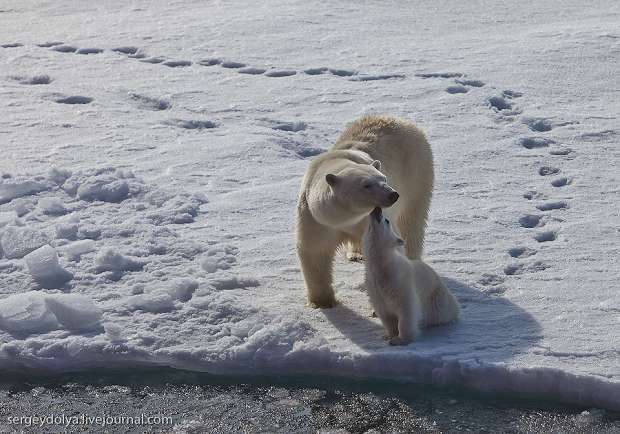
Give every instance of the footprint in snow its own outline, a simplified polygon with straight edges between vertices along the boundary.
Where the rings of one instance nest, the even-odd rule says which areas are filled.
[[[419,77],[424,79],[431,78],[451,78],[462,77],[465,75],[461,73],[451,72],[439,72],[437,73],[419,73],[414,76]]]
[[[449,86],[446,88],[446,92],[450,94],[458,94],[467,93],[468,91],[467,87],[466,87],[462,85],[452,85],[454,86]]]
[[[129,93],[130,98],[136,103],[138,107],[143,109],[157,111],[166,110],[170,108],[170,104],[168,100],[157,98],[153,98],[148,96],[135,93]]]
[[[239,62],[227,60],[220,63],[222,67],[230,69],[234,69],[243,68],[247,66],[247,64]]]
[[[139,50],[139,48],[134,46],[122,46],[118,47],[112,48],[112,51],[128,55],[135,55]]]
[[[465,86],[476,87],[481,87],[485,86],[485,83],[479,80],[470,79],[458,78],[454,80],[457,83]]]
[[[72,46],[68,45],[56,45],[51,48],[51,50],[63,53],[74,53],[77,51],[77,47]]]
[[[508,250],[508,254],[513,258],[524,258],[529,257],[534,255],[538,252],[537,251],[526,247],[513,247]]]
[[[169,67],[175,68],[180,67],[184,67],[191,66],[193,62],[186,60],[169,60],[163,62],[162,65]]]
[[[510,99],[514,98],[518,98],[524,95],[523,94],[523,93],[517,91],[509,90],[505,90],[502,92],[502,96],[505,98],[510,98]]]
[[[222,60],[218,58],[208,58],[198,61],[197,63],[204,66],[211,66],[218,65],[222,63]]]
[[[556,240],[558,234],[554,231],[545,231],[537,234],[534,237],[535,240],[541,243],[544,242],[548,242]]]
[[[48,42],[37,44],[38,47],[47,48],[49,48],[60,45],[62,45],[65,43],[58,41],[50,41]]]
[[[384,80],[397,79],[401,79],[405,78],[405,74],[381,74],[377,75],[357,75],[349,78],[350,81],[357,81],[361,82],[370,81]]]
[[[548,166],[543,166],[538,169],[538,171],[539,175],[543,176],[547,176],[556,174],[560,172],[560,169],[556,167]]]
[[[206,120],[191,120],[175,119],[172,119],[161,122],[165,125],[184,129],[193,130],[212,129],[217,127],[218,125],[214,122]]]
[[[73,95],[75,96],[66,96],[60,97],[54,100],[56,103],[73,105],[78,104],[87,104],[91,103],[94,99],[90,97],[83,96],[77,95]]]
[[[504,269],[504,273],[510,276],[514,275],[518,275],[528,273],[533,273],[545,270],[550,267],[549,266],[540,261],[536,261],[529,264],[511,264],[507,265]]]
[[[334,75],[342,77],[349,77],[357,74],[357,72],[352,70],[339,69],[331,68],[327,68],[327,71]]]
[[[548,211],[562,209],[568,208],[568,204],[564,201],[554,201],[550,202],[546,202],[536,205],[536,208],[542,211]]]
[[[160,57],[151,57],[149,58],[145,58],[141,60],[140,61],[140,62],[154,64],[159,64],[164,62],[165,60],[164,58]]]
[[[290,132],[297,132],[305,130],[307,127],[307,123],[300,121],[294,122],[280,122],[271,127],[273,128],[271,129]]]
[[[327,72],[329,68],[325,67],[320,67],[316,68],[310,68],[303,71],[305,74],[310,75],[319,75],[323,74]]]
[[[532,228],[544,225],[543,224],[541,217],[542,216],[536,215],[527,214],[519,218],[519,223],[522,227],[527,228]]]
[[[7,43],[5,44],[0,44],[0,47],[5,48],[14,48],[21,47],[24,45],[20,43]]]
[[[209,249],[200,261],[200,265],[203,270],[208,273],[214,273],[219,270],[227,270],[237,262],[236,257],[238,254],[238,248],[228,245],[221,245]]]
[[[542,137],[523,137],[518,140],[518,144],[523,147],[527,149],[532,149],[548,147],[549,145],[554,143],[554,141],[550,139]]]
[[[10,77],[14,80],[24,85],[42,85],[51,83],[53,81],[48,75],[42,74],[43,75],[27,76],[18,76]]]
[[[571,148],[554,148],[549,150],[549,154],[552,155],[561,156],[565,156],[570,154],[573,152]]]
[[[511,110],[513,108],[513,104],[509,101],[507,101],[504,97],[500,96],[493,96],[489,98],[488,97],[488,102],[491,107],[497,111]]]
[[[551,185],[554,187],[562,187],[568,185],[572,182],[571,179],[570,179],[566,177],[560,177],[555,179],[554,178],[551,182]]]
[[[99,48],[91,47],[87,48],[81,48],[76,51],[76,54],[81,54],[85,55],[92,54],[98,54],[103,52],[104,50]]]
[[[552,130],[553,126],[549,120],[545,118],[528,117],[524,117],[522,120],[523,123],[529,127],[532,131],[541,132],[546,132]]]
[[[238,73],[242,74],[255,75],[260,75],[266,72],[266,69],[261,68],[249,67],[246,67],[238,69]]]
[[[293,70],[285,69],[273,69],[268,71],[267,71],[264,75],[268,77],[272,77],[275,78],[292,76],[297,74],[297,71]]]
[[[523,195],[523,197],[529,200],[543,198],[543,195],[540,193],[534,190],[532,190],[525,192]]]

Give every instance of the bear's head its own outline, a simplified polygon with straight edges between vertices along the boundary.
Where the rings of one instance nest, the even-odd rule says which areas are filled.
[[[376,207],[388,207],[394,204],[400,195],[387,183],[387,178],[379,171],[380,167],[380,162],[375,160],[372,164],[356,164],[348,166],[336,174],[332,173],[326,175],[325,179],[333,194],[338,200],[340,204],[356,214],[369,214]]]
[[[383,214],[381,208],[377,207],[371,213],[369,217],[369,224],[364,235],[364,240],[363,245],[371,248],[376,251],[385,251],[388,249],[398,249],[404,253],[404,242],[391,223]]]

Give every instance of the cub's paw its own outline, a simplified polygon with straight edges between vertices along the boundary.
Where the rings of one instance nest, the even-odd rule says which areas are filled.
[[[405,339],[398,336],[394,336],[394,337],[389,338],[388,343],[393,346],[403,346],[412,343],[412,340],[408,339]]]
[[[350,251],[346,253],[346,257],[348,261],[353,262],[363,262],[364,258],[361,252],[354,251]]]

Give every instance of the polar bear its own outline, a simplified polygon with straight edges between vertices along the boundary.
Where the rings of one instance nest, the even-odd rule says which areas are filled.
[[[420,326],[427,327],[444,324],[457,320],[460,310],[458,302],[433,269],[421,260],[411,260],[405,255],[404,242],[395,231],[390,222],[382,213],[381,208],[375,208],[371,214],[368,227],[363,237],[363,252],[365,259],[365,283],[370,302],[385,328],[390,345],[405,345],[415,340],[420,335]]]
[[[428,210],[431,198],[434,178],[432,151],[423,133],[408,121],[384,116],[366,116],[350,124],[337,141],[332,149],[314,159],[308,168],[302,182],[297,209],[297,250],[306,284],[308,301],[311,307],[333,307],[336,303],[332,283],[332,271],[335,252],[342,245],[349,244],[348,258],[355,259],[361,257],[361,238],[368,224],[368,216],[375,207],[389,207],[385,212],[393,219],[404,239],[406,255],[414,260],[421,256]]]

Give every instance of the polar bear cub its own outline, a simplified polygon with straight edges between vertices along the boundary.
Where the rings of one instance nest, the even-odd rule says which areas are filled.
[[[415,340],[420,335],[420,327],[428,327],[448,323],[457,319],[460,311],[458,302],[433,269],[421,260],[411,260],[407,258],[404,248],[404,242],[395,231],[389,220],[383,216],[381,208],[375,208],[371,214],[369,223],[362,242],[366,273],[366,286],[370,301],[386,330],[390,345],[405,345]]]

